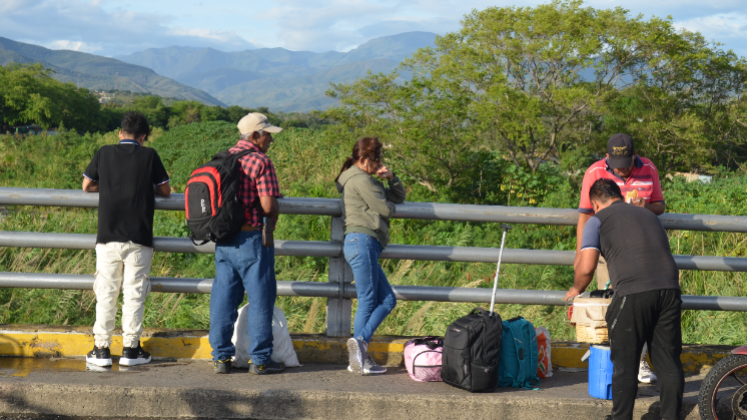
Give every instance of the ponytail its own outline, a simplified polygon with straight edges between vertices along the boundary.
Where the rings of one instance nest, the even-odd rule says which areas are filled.
[[[352,167],[355,162],[354,158],[350,155],[345,161],[340,172],[337,177],[336,176],[335,182],[337,182],[342,174],[344,172],[350,168],[351,167]]]
[[[344,163],[340,172],[334,181],[337,183],[341,174],[350,168],[358,161],[362,158],[372,159],[376,160],[381,158],[382,150],[383,147],[378,138],[372,137],[363,137],[356,142],[353,148],[352,155],[347,158]]]

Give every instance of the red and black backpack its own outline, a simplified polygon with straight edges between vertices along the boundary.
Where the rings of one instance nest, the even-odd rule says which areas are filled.
[[[217,242],[231,238],[239,231],[246,219],[244,206],[238,198],[239,182],[240,158],[254,152],[251,148],[232,155],[228,150],[222,151],[214,155],[211,161],[193,171],[188,181],[185,191],[185,208],[187,224],[191,231],[190,237],[195,245],[203,245],[209,241]],[[199,244],[195,241],[203,241]]]

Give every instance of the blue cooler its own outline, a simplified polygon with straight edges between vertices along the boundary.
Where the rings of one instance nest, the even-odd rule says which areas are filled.
[[[613,365],[610,359],[610,346],[595,345],[590,347],[589,365],[588,363],[589,380],[588,391],[591,396],[600,399],[612,400],[612,390],[611,386],[612,382]]]

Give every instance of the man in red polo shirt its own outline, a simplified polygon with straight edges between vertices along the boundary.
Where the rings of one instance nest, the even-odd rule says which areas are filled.
[[[665,210],[665,203],[659,180],[658,170],[650,160],[637,155],[633,139],[627,134],[619,133],[610,137],[608,141],[606,158],[596,162],[589,167],[584,176],[579,207],[579,218],[577,226],[577,244],[574,268],[579,264],[584,227],[588,221],[594,214],[593,206],[589,198],[589,192],[592,185],[599,179],[610,179],[618,185],[627,203],[648,209],[657,215],[663,214]],[[596,273],[598,289],[609,289],[609,276],[606,261],[600,257]],[[645,361],[646,348],[644,348],[641,360],[638,378],[640,382],[649,383],[656,380],[656,376],[650,369]]]

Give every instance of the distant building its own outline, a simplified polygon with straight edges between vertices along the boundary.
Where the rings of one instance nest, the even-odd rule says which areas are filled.
[[[693,182],[698,181],[704,184],[709,184],[713,181],[713,176],[697,174],[698,173],[689,173],[675,172],[666,176],[667,178],[672,179],[676,176],[684,177],[687,182]]]

